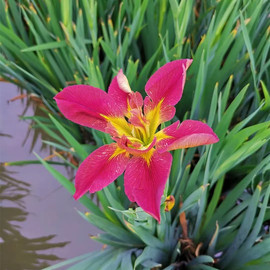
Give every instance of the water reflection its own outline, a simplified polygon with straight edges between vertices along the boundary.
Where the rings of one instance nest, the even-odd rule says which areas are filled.
[[[24,182],[16,179],[12,176],[16,173],[15,172],[9,171],[7,170],[3,164],[0,167],[0,180],[1,184],[0,189],[0,201],[5,201],[3,200],[11,201],[21,207],[24,207],[22,199],[28,194],[29,194],[29,190],[30,184]]]
[[[58,256],[51,254],[45,254],[44,251],[54,248],[66,246],[69,242],[51,242],[56,235],[48,235],[43,237],[29,238],[25,237],[20,231],[21,228],[20,223],[26,221],[28,214],[25,208],[24,199],[30,192],[30,185],[14,177],[14,172],[7,170],[2,163],[0,167],[0,181],[1,185],[0,190],[0,200],[1,204],[0,209],[1,222],[0,233],[1,269],[5,270],[28,269],[41,269],[48,266],[53,262],[60,260]],[[3,203],[10,206],[2,206]]]
[[[99,231],[80,217],[75,210],[86,211],[53,177],[42,165],[32,165],[13,167],[0,166],[0,237],[0,269],[11,270],[41,269],[47,265],[51,265],[61,258],[68,259],[92,251],[101,249],[101,245],[90,239],[89,235],[95,235]],[[19,116],[26,115],[40,117],[44,116],[43,108],[40,103],[31,103],[25,99],[18,100],[8,103],[7,101],[18,95],[17,88],[13,85],[5,83],[0,83],[0,162],[36,159],[32,152],[32,150],[44,158],[54,153],[49,146],[41,143],[41,139],[46,140],[53,140],[38,129],[29,129],[29,123],[35,125],[31,120],[21,122]],[[62,165],[56,168],[69,179],[74,175],[72,170],[68,171]]]
[[[30,114],[32,116],[32,115],[37,119],[44,119],[48,121],[48,113],[50,113],[47,107],[43,104],[42,99],[37,96],[33,94],[27,95],[22,89],[18,89],[18,93],[19,94],[8,100],[8,103],[20,102],[23,110],[20,115],[20,118],[23,118]],[[30,142],[30,147],[29,152],[32,152],[35,146],[39,144],[39,140],[47,140],[51,139],[46,132],[39,128],[35,128],[36,124],[33,119],[29,118],[30,122],[29,123],[29,127],[25,135],[24,139],[22,143],[22,148],[28,142]],[[48,149],[52,150],[52,148],[46,144],[41,143],[40,151]],[[58,135],[61,137],[61,134]]]
[[[33,95],[29,95],[25,100],[24,108],[25,106],[25,108],[21,115],[21,116],[25,116],[29,110],[29,109],[33,112],[32,115],[34,115],[36,119],[48,119],[48,110],[44,105],[41,99]],[[35,128],[36,124],[34,120],[30,120],[29,127],[22,144],[23,147],[29,139],[30,143],[31,141],[31,145],[29,151],[32,152],[36,144],[37,145],[38,144],[38,140],[51,140],[52,138],[45,132],[41,129],[39,128]],[[53,150],[52,149],[49,145],[42,143],[40,148],[40,152],[48,148],[51,152]],[[60,133],[58,137],[62,137]]]

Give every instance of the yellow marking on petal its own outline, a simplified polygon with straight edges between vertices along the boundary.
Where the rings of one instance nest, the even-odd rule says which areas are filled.
[[[121,136],[123,135],[130,136],[132,135],[131,131],[131,127],[129,123],[123,118],[120,117],[108,116],[101,114],[100,115],[108,121],[113,127],[120,137]]]
[[[161,99],[158,104],[151,110],[147,112],[146,117],[146,118],[149,122],[150,123],[148,127],[149,127],[149,131],[148,129],[149,135],[149,139],[152,140],[158,127],[161,123],[161,119],[160,114],[161,106],[163,102],[164,99]]]
[[[142,131],[142,129],[138,127],[136,128],[135,126],[134,131],[136,135],[134,136],[139,139],[139,140],[143,142],[144,138]]]
[[[129,118],[131,117],[131,112],[130,114],[131,109],[130,102],[129,103],[129,98],[127,98],[127,112],[125,114],[126,117]]]
[[[173,137],[166,134],[165,134],[163,130],[160,131],[155,134],[156,139],[157,137],[157,142],[158,142],[164,139],[168,139],[173,138]]]
[[[114,152],[109,159],[110,160],[117,156],[121,154],[126,153],[127,156],[128,154],[126,150],[119,147],[117,147]]]
[[[139,138],[141,138],[141,140],[143,143],[143,144],[147,145],[145,144],[149,144],[149,136],[147,130],[147,126],[143,127],[137,127],[135,128],[137,132],[138,135],[139,133]]]
[[[140,158],[141,156],[147,163],[148,168],[150,165],[151,159],[155,150],[154,148],[153,148],[148,151],[148,152],[140,154],[139,153]]]
[[[132,133],[132,136],[126,136],[129,141],[133,144],[134,143],[138,143],[143,145],[143,141],[137,137]]]

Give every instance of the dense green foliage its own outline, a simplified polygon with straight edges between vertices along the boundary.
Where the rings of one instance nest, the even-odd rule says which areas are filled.
[[[163,212],[161,225],[139,209],[128,209],[130,203],[124,194],[122,177],[97,194],[101,209],[86,194],[80,201],[90,212],[86,214],[80,213],[86,220],[103,230],[103,234],[92,238],[110,246],[102,251],[83,255],[58,265],[76,264],[67,269],[150,269],[157,266],[163,269],[243,269],[270,269],[269,209],[270,183],[269,177],[270,99],[268,90],[270,86],[269,65],[270,31],[269,20],[270,2],[265,0],[207,0],[203,1],[151,0],[125,1],[85,0],[72,1],[34,0],[29,1],[0,0],[0,23],[0,75],[41,98],[46,106],[49,117],[32,117],[40,128],[46,131],[52,139],[44,143],[69,153],[81,161],[97,147],[110,141],[107,135],[84,128],[83,130],[60,116],[52,97],[64,87],[71,84],[82,83],[106,89],[119,68],[123,69],[134,91],[142,91],[146,81],[155,70],[166,62],[182,58],[194,58],[193,63],[188,71],[184,95],[177,108],[178,119],[199,119],[207,122],[219,136],[220,142],[212,146],[173,151],[174,159],[166,194],[175,196],[176,203],[171,212]],[[47,162],[38,157],[40,161],[69,192],[74,193],[74,185]],[[62,157],[64,165],[75,167]],[[46,269],[57,269],[56,265]]]

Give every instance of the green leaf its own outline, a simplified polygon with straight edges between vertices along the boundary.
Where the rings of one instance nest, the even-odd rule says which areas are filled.
[[[133,250],[129,250],[131,251],[127,251],[125,255],[126,256],[123,256],[121,263],[121,265],[120,270],[133,270],[132,255]]]
[[[54,265],[44,268],[43,270],[51,270],[58,269],[62,267],[66,266],[70,264],[72,264],[85,259],[88,258],[88,259],[92,257],[94,257],[99,253],[97,252],[92,252],[94,253],[89,253],[75,257],[76,258],[69,259]]]
[[[238,253],[238,255],[243,255],[240,257],[238,257],[237,264],[235,268],[235,269],[239,269],[238,265],[239,266],[244,266],[244,267],[240,269],[244,270],[242,269],[249,264],[253,265],[252,264],[253,261],[258,260],[264,256],[269,256],[270,250],[270,238],[265,238],[264,240],[258,243],[251,248],[246,250],[245,249],[243,253]],[[260,263],[258,263],[258,268],[256,269],[260,269]],[[256,264],[256,262],[253,263]]]
[[[167,257],[167,254],[166,254],[162,251],[160,249],[147,246],[143,251],[141,255],[137,257],[137,258],[134,265],[134,269],[141,264],[142,264],[147,267],[151,268],[156,267],[160,267],[163,265],[159,262],[163,260]]]
[[[3,164],[5,166],[21,166],[37,164],[41,164],[42,163],[38,160],[22,160],[20,161],[16,161],[0,163],[1,164]],[[66,166],[67,164],[62,162],[52,161],[47,161],[48,164],[57,165],[62,165]]]
[[[265,103],[264,104],[262,108],[262,110],[268,110],[270,107],[270,96],[265,84],[263,83],[265,82],[261,81],[260,80],[264,96]]]
[[[225,199],[219,206],[212,217],[209,225],[208,226],[208,232],[212,230],[214,231],[213,229],[217,220],[223,221],[224,217],[225,214],[229,212],[229,211],[234,205],[236,201],[241,195],[246,187],[249,185],[256,175],[258,175],[261,170],[270,162],[270,155],[266,157],[243,179],[232,189],[226,197]],[[211,230],[209,229],[212,228]]]
[[[219,226],[217,221],[216,225],[216,229],[209,244],[208,251],[207,249],[207,254],[211,255],[209,256],[214,256],[216,252],[216,246],[218,238],[219,230]]]
[[[191,260],[192,261],[188,264],[191,266],[192,265],[211,263],[212,265],[214,262],[213,258],[211,256],[205,255],[201,255]]]
[[[206,73],[205,68],[205,61],[204,59],[205,55],[205,51],[203,51],[201,57],[200,61],[200,65],[198,74],[198,78],[197,78],[195,91],[193,100],[192,105],[190,117],[192,119],[197,118],[199,113],[199,107],[201,99],[201,97],[203,94],[204,85]]]
[[[231,75],[222,94],[221,102],[220,115],[220,116],[223,115],[223,114],[225,110],[227,105],[230,92],[233,80],[233,75]]]
[[[137,226],[130,223],[126,221],[125,223],[128,229],[136,235],[147,245],[151,247],[158,248],[162,248],[163,246],[162,242],[152,234],[150,230],[147,230],[143,228],[143,227],[139,225]]]
[[[259,234],[262,227],[267,206],[269,201],[270,191],[270,184],[267,188],[267,189],[259,215],[253,227],[253,229],[249,235],[245,240],[242,246],[237,250],[235,254],[235,258],[231,261],[231,265],[232,265],[236,268],[241,266],[242,264],[242,260],[249,260],[249,259],[246,255],[247,251],[251,249],[254,244],[259,237]],[[270,257],[269,259],[269,264],[270,262]],[[241,260],[238,259],[241,258]]]
[[[60,143],[63,143],[63,139],[53,131],[47,127],[48,126],[44,124],[36,118],[34,116],[33,119],[39,126],[41,128],[51,137],[55,140]]]
[[[177,217],[183,212],[184,212],[193,207],[201,198],[204,193],[205,191],[206,193],[206,188],[208,185],[204,186],[202,186],[197,189],[190,195],[184,200],[183,204],[178,213],[176,216]]]
[[[127,247],[125,248],[134,248],[134,243],[125,241],[124,239],[120,240],[120,239],[115,237],[108,233],[103,233],[95,236],[91,236],[91,239],[98,242],[103,243],[103,244],[119,248]]]
[[[36,51],[47,50],[59,48],[67,46],[66,42],[64,41],[58,41],[54,42],[50,42],[29,47],[21,50],[21,52],[29,52]]]
[[[211,266],[210,266],[202,264],[198,264],[189,266],[188,267],[187,269],[194,270],[217,270],[219,269]]]
[[[110,234],[120,240],[124,239],[135,246],[142,246],[142,243],[136,235],[135,235],[124,229],[124,228],[117,225],[105,218],[96,215],[91,213],[87,213],[86,215],[80,212],[79,212],[81,216],[92,224],[105,232],[109,233]]]
[[[213,125],[216,111],[217,107],[218,93],[217,95],[218,89],[218,83],[217,83],[214,90],[212,99],[209,112],[208,120],[207,122],[210,127]]]
[[[115,260],[116,262],[117,257],[122,255],[124,250],[122,249],[118,249],[108,248],[106,249],[93,254],[95,255],[89,258],[75,265],[68,268],[67,270],[68,270],[89,269],[90,266],[92,269],[101,269],[99,270],[106,269],[102,267],[108,267],[108,263],[112,263],[111,259]],[[113,264],[111,270],[115,270],[118,268],[113,268]]]
[[[248,85],[241,90],[241,91],[233,101],[226,111],[221,120],[217,126],[217,129],[216,127],[215,131],[218,136],[220,140],[224,137],[228,129],[233,117],[235,112],[239,106],[245,95],[248,88]]]
[[[84,160],[88,155],[88,154],[82,146],[60,123],[51,115],[49,115],[50,118],[55,125],[59,131],[63,136],[69,143],[74,149],[75,151],[82,160]]]
[[[257,86],[256,71],[255,62],[252,50],[252,46],[251,43],[247,29],[245,25],[245,23],[242,12],[240,10],[240,17],[241,27],[244,39],[248,52],[250,60],[251,66],[251,70],[252,72],[255,89],[256,91],[257,89],[256,84]]]
[[[224,268],[231,264],[230,263],[236,254],[235,254],[241,245],[245,240],[253,224],[260,196],[261,188],[262,187],[258,185],[253,196],[249,206],[245,214],[244,218],[236,236],[232,244],[224,255],[222,259],[221,264]]]
[[[99,41],[106,55],[112,64],[113,64],[113,66],[116,61],[116,57],[115,53],[111,48],[111,46],[102,40]]]
[[[220,199],[220,197],[222,190],[224,181],[224,177],[219,180],[218,180],[213,194],[210,202],[208,205],[207,209],[205,213],[204,226],[204,230],[208,229],[207,228],[207,226],[213,215]]]

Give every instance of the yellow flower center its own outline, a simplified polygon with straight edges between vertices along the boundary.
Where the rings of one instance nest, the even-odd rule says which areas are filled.
[[[148,108],[143,112],[143,106],[133,108],[132,109],[128,101],[128,109],[125,117],[117,117],[101,115],[108,121],[108,131],[112,136],[118,143],[120,147],[124,145],[127,147],[129,147],[125,149],[129,152],[128,148],[130,148],[131,154],[134,154],[133,149],[141,151],[147,150],[151,146],[149,150],[154,147],[153,143],[159,126],[161,122],[160,117],[160,110],[163,99],[157,105],[152,108]]]

